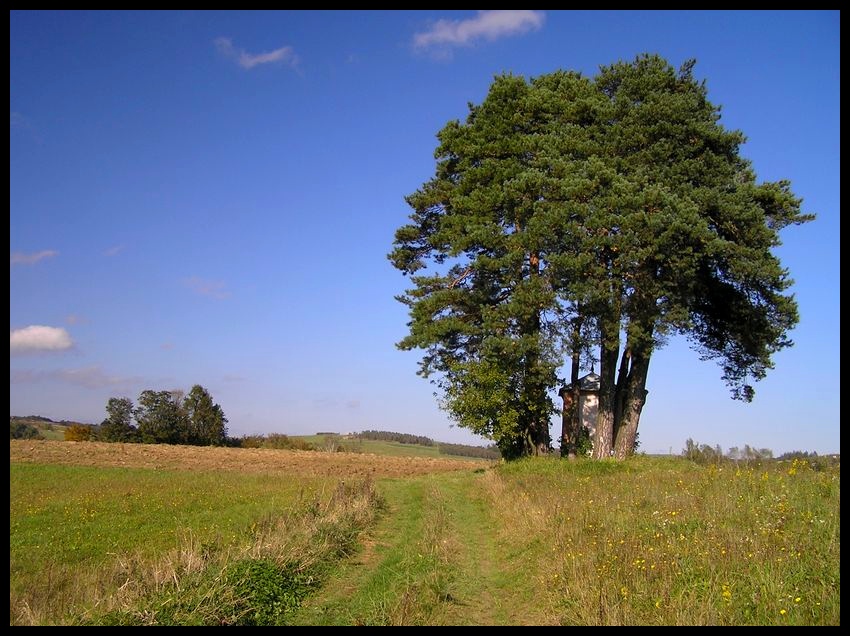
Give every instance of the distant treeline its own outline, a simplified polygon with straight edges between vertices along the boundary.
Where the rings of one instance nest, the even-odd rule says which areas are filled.
[[[228,438],[227,445],[233,447],[252,448],[285,449],[286,450],[317,450],[316,446],[302,439],[290,437],[284,434],[272,433],[265,435],[246,435],[240,438]]]
[[[28,416],[10,416],[10,423],[32,423],[67,426],[81,423],[79,422],[68,420],[63,420],[55,421],[46,417],[34,415]]]
[[[770,448],[756,448],[747,444],[742,447],[731,447],[725,454],[719,445],[711,446],[707,444],[701,444],[689,438],[682,452],[682,456],[699,464],[720,464],[729,462],[759,465],[770,461],[795,461],[801,464],[808,464],[812,469],[822,470],[829,466],[840,463],[840,456],[834,455],[818,456],[817,452],[797,451],[787,452],[774,459],[773,452]]]
[[[49,423],[56,423],[49,418],[41,416],[33,415],[29,416],[10,416],[10,422],[22,422],[35,421]]]
[[[371,430],[366,430],[354,435],[358,438],[381,441],[391,441],[406,444],[410,444],[426,446],[434,446],[438,443],[428,437],[396,432]]]
[[[388,431],[367,430],[356,434],[353,436],[363,439],[394,442],[432,447],[437,446],[439,453],[448,455],[463,456],[490,459],[499,459],[501,455],[495,445],[487,447],[469,445],[438,442],[428,437]]]
[[[90,425],[75,423],[65,426],[64,437],[66,441],[93,441],[135,443],[203,445],[224,446],[228,441],[226,424],[227,419],[219,405],[215,403],[207,390],[199,385],[194,385],[188,394],[179,389],[167,391],[144,390],[140,393],[136,406],[131,399],[113,397],[108,400],[105,408],[107,416],[100,425]],[[10,430],[11,437],[16,431]],[[41,422],[47,418],[38,418]]]
[[[501,458],[501,454],[495,445],[484,447],[471,445],[442,443],[438,443],[438,449],[441,454],[460,456],[465,456],[479,458],[496,460]]]

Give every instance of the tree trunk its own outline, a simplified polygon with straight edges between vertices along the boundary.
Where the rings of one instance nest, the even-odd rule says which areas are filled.
[[[614,379],[619,351],[619,320],[602,320],[600,332],[601,340],[600,371],[600,385],[597,420],[593,448],[593,458],[598,459],[604,459],[610,457],[613,450],[614,404],[614,392],[615,386]]]
[[[575,412],[577,409],[577,402],[574,398],[572,387],[563,387],[560,391],[559,395],[563,399],[562,418],[561,449],[561,456],[571,459],[575,459],[576,455],[576,444],[577,438],[574,424],[575,420]]]
[[[527,430],[528,434],[528,453],[537,456],[548,454],[551,443],[549,413],[541,414],[534,409],[529,415]],[[536,354],[529,354],[526,360],[527,376],[531,378],[530,385],[525,385],[525,391],[531,396],[530,403],[538,405],[544,404],[548,400],[547,387],[541,385],[537,377],[539,358]],[[530,252],[529,257],[529,275],[531,279],[538,278],[540,270],[540,260],[538,252]],[[535,309],[530,318],[526,333],[539,336],[541,321],[540,312]]]
[[[560,395],[564,401],[562,415],[561,455],[572,459],[576,458],[578,436],[580,423],[579,404],[580,390],[579,383],[581,344],[581,328],[583,319],[580,314],[573,321],[573,330],[571,340],[572,349],[571,358],[571,373],[570,386],[561,389]]]
[[[641,411],[645,403],[647,393],[645,387],[651,353],[636,353],[633,357],[627,383],[625,401],[621,421],[615,443],[615,458],[624,459],[633,453]]]
[[[532,451],[535,456],[541,456],[549,454],[551,440],[549,432],[549,422],[537,422],[534,428],[534,433],[532,441],[533,445]]]
[[[630,367],[631,359],[631,348],[627,342],[622,354],[615,388],[614,399],[614,431],[613,436],[616,441],[619,434],[619,430],[622,423],[622,418],[626,400],[626,390]]]

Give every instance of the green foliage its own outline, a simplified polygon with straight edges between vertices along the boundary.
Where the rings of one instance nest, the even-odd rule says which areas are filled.
[[[314,445],[296,437],[290,437],[284,434],[273,433],[266,435],[247,435],[238,439],[238,446],[245,448],[263,448],[293,450],[317,450]]]
[[[387,431],[365,430],[356,434],[357,438],[384,441],[393,441],[405,444],[414,444],[424,446],[433,446],[437,443],[433,439],[423,436]]]
[[[10,439],[43,439],[38,429],[33,425],[23,422],[10,422]]]
[[[689,438],[686,441],[686,445],[682,452],[684,458],[699,464],[718,464],[722,462],[724,458],[722,448],[718,445],[712,448],[709,444],[700,444]]]
[[[734,447],[730,448],[725,456],[719,444],[713,447],[707,444],[699,444],[689,438],[686,442],[686,446],[682,452],[682,456],[699,464],[719,464],[725,461],[742,461],[746,463],[759,463],[773,458],[773,451],[768,448],[755,448],[747,444],[741,449]]]
[[[199,385],[194,385],[183,401],[183,409],[185,413],[187,427],[186,442],[190,444],[219,446],[224,445],[227,437],[226,418],[220,406],[214,403],[210,394],[205,388]]]
[[[214,403],[208,391],[200,385],[194,385],[186,397],[181,390],[163,391],[143,390],[138,399],[138,404],[135,409],[130,398],[110,398],[106,404],[107,417],[100,426],[100,439],[110,442],[133,442],[222,446],[229,443],[226,426],[227,420],[220,406]],[[135,416],[138,428],[131,422]]]
[[[139,440],[138,431],[132,422],[134,408],[132,400],[128,398],[113,398],[108,399],[106,407],[107,417],[100,426],[100,440],[110,442],[135,442]]]
[[[397,230],[390,260],[414,285],[398,299],[410,308],[410,332],[397,346],[425,350],[419,371],[442,389],[444,409],[462,426],[495,440],[506,458],[547,450],[551,397],[565,351],[584,355],[590,346],[599,346],[601,386],[597,456],[604,457],[613,449],[620,459],[633,452],[651,354],[672,333],[687,334],[704,359],[718,359],[735,399],[752,400],[752,382],[762,379],[772,366],[772,355],[792,343],[787,335],[798,319],[787,273],[771,250],[780,244],[779,229],[808,221],[786,181],[758,184],[749,163],[738,154],[744,135],[719,125],[719,109],[707,99],[705,84],[694,79],[692,61],[676,71],[662,57],[648,55],[602,68],[595,78],[560,71],[529,80],[509,75],[496,77],[482,105],[471,105],[466,122],[450,121],[438,134],[436,175],[406,200],[413,210],[410,223]],[[582,325],[578,339],[570,336],[571,325]],[[618,371],[622,333],[626,337]]]
[[[593,441],[589,429],[581,425],[578,429],[577,439],[575,443],[576,453],[577,457],[583,457],[588,456],[591,454],[593,447]]]
[[[178,444],[186,442],[188,435],[188,422],[181,403],[181,397],[177,392],[145,390],[138,397],[138,405],[134,412],[142,442],[147,443],[155,443]]]
[[[497,446],[493,445],[485,447],[461,444],[451,444],[442,442],[438,444],[439,453],[447,455],[452,455],[496,460],[502,458]]]
[[[271,559],[252,559],[237,562],[227,572],[227,582],[233,589],[237,599],[233,614],[239,617],[235,624],[246,626],[285,625],[285,618],[297,608],[314,583],[313,578],[290,567],[284,568]]]

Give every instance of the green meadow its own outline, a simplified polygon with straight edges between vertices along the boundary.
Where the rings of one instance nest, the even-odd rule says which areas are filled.
[[[840,464],[813,467],[804,461],[701,466],[679,458],[636,457],[620,463],[531,459],[508,463],[459,464],[456,471],[369,480],[346,478],[343,452],[338,477],[310,477],[294,469],[288,474],[83,466],[14,462],[10,463],[10,624],[76,624],[535,625],[840,625]]]

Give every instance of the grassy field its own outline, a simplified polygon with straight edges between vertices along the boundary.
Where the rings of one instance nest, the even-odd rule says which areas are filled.
[[[340,446],[348,452],[365,453],[397,457],[426,457],[448,459],[468,460],[471,458],[445,454],[441,454],[437,445],[431,446],[426,446],[418,444],[407,444],[391,441],[376,440],[325,435],[313,435],[296,437],[314,445],[318,448],[335,447]]]
[[[338,453],[144,447],[147,466],[108,467],[104,445],[10,442],[10,623],[231,624],[381,625],[524,624],[840,625],[840,465],[819,472],[802,463],[770,462],[763,467],[730,465],[702,467],[681,459],[638,457],[623,463],[566,462],[548,458],[503,464],[424,458],[400,458]],[[373,470],[350,460],[365,457]],[[215,460],[203,450],[221,453]]]
[[[14,417],[10,418],[11,424],[25,424],[35,428],[42,439],[51,440],[64,440],[66,430],[67,430],[69,423],[63,423],[50,421],[36,416],[37,417]]]
[[[263,474],[203,473],[126,468],[92,467],[11,463],[10,468],[10,622],[48,623],[61,620],[88,605],[107,601],[111,591],[123,585],[127,577],[139,575],[146,566],[154,577],[183,551],[199,548],[221,550],[242,547],[245,529],[262,517],[285,510],[296,501],[325,485],[315,479],[269,480]]]

